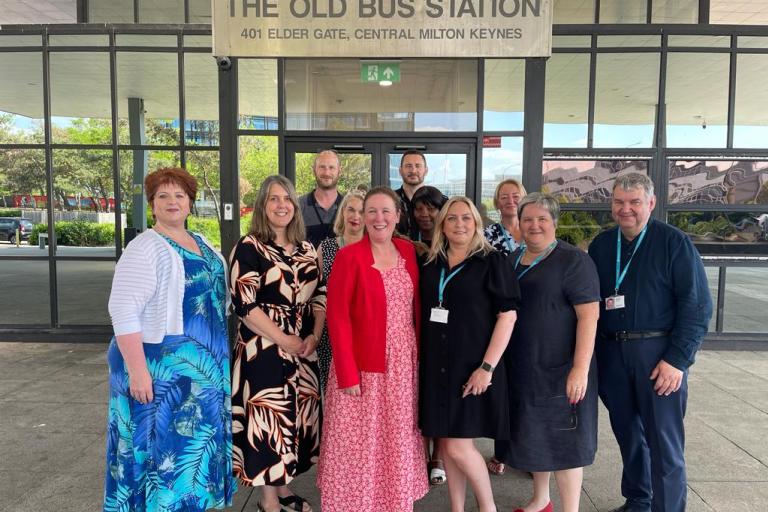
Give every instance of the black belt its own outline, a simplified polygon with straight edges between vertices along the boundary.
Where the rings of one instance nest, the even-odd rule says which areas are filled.
[[[614,333],[603,333],[602,336],[606,339],[612,341],[622,341],[635,340],[649,338],[657,338],[669,336],[670,331],[618,331]]]

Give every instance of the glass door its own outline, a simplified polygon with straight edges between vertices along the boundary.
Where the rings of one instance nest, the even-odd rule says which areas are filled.
[[[314,159],[319,152],[326,150],[332,150],[338,152],[341,170],[338,186],[342,193],[359,186],[370,188],[374,182],[374,170],[379,159],[380,148],[378,144],[370,143],[340,143],[330,144],[319,141],[287,142],[286,161],[287,177],[294,182],[299,195],[306,194],[315,188],[315,179],[313,173]]]
[[[464,195],[471,197],[475,190],[474,183],[471,178],[475,165],[475,144],[470,142],[440,143],[432,143],[417,144],[409,143],[394,143],[384,144],[385,166],[387,170],[388,185],[394,189],[399,188],[402,184],[399,168],[403,153],[410,150],[417,150],[424,153],[428,170],[424,183],[436,187],[447,196]]]

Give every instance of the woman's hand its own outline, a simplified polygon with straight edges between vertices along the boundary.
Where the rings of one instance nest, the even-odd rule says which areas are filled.
[[[279,344],[281,349],[291,355],[300,356],[305,348],[305,342],[299,336],[295,335],[285,335],[283,341]]]
[[[300,356],[306,358],[310,356],[314,351],[315,353],[316,348],[319,343],[319,338],[314,334],[309,334],[304,340],[304,348]]]
[[[571,404],[575,404],[584,399],[587,390],[588,372],[588,368],[583,368],[574,366],[569,373],[566,384],[566,393]]]
[[[145,367],[129,372],[129,387],[131,396],[140,403],[145,404],[152,402],[153,398],[153,389],[152,378],[146,366]]]
[[[478,395],[486,392],[488,387],[491,385],[492,373],[482,369],[478,368],[471,374],[469,379],[463,386],[462,399],[470,394],[474,395]]]
[[[346,394],[348,395],[355,396],[361,396],[360,384],[346,388],[342,388],[341,391]]]

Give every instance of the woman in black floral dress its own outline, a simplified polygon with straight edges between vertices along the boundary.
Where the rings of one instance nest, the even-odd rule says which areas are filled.
[[[322,282],[315,249],[305,238],[303,220],[298,211],[298,200],[292,184],[282,176],[271,176],[264,181],[255,204],[251,230],[238,243],[231,256],[230,285],[234,310],[239,318],[233,361],[232,391],[234,472],[244,486],[262,487],[262,496],[257,509],[269,512],[284,510],[311,511],[309,504],[291,492],[287,486],[293,478],[309,469],[317,461],[319,450],[320,400],[316,349],[325,317],[325,288]]]
[[[364,229],[363,218],[363,208],[364,192],[360,190],[352,190],[347,193],[339,206],[338,212],[334,225],[334,231],[337,237],[324,239],[319,246],[318,253],[322,269],[323,282],[327,283],[329,278],[334,260],[339,249],[362,239]],[[317,349],[320,373],[320,391],[324,395],[332,360],[330,341],[326,326],[323,330],[321,339]]]
[[[494,196],[494,205],[500,215],[500,222],[492,224],[486,228],[484,234],[487,241],[498,251],[505,255],[509,255],[520,246],[521,236],[517,212],[518,202],[526,195],[526,191],[522,183],[515,179],[510,178],[502,181],[497,185]]]

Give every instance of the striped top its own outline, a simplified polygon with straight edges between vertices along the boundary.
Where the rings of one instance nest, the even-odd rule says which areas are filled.
[[[182,311],[185,282],[184,266],[181,257],[161,235],[150,229],[141,234],[128,244],[116,266],[108,307],[114,331],[116,336],[139,332],[143,334],[143,343],[160,343],[165,335],[183,334],[183,316]],[[226,270],[226,261],[203,236],[196,234],[222,261]]]

